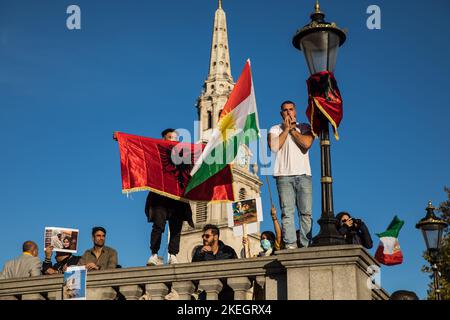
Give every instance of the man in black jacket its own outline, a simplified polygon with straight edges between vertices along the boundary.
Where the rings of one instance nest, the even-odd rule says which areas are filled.
[[[203,246],[197,247],[193,256],[192,262],[194,262],[217,260],[236,259],[237,255],[233,248],[224,244],[223,242],[219,240],[220,232],[217,226],[209,224],[204,226],[203,231],[202,240],[203,238]]]
[[[194,229],[194,224],[192,220],[192,211],[189,203],[176,200],[151,192],[149,192],[146,200],[145,209],[145,213],[149,222],[153,222],[150,243],[152,254],[148,260],[147,266],[158,265],[159,263],[159,259],[157,254],[160,248],[162,234],[164,233],[166,222],[167,220],[169,223],[170,236],[168,252],[169,252],[169,264],[174,264],[178,262],[176,256],[179,251],[179,245],[183,221],[187,221],[190,226]],[[161,135],[164,140],[171,141],[178,141],[176,130],[170,128],[163,131]]]

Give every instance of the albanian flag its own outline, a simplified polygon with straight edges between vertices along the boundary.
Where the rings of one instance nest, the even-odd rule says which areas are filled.
[[[189,201],[233,201],[232,176],[230,166],[226,166],[223,170],[185,194],[185,190],[191,178],[190,173],[195,162],[201,154],[205,145],[185,143],[148,138],[124,133],[116,132],[115,137],[118,141],[121,161],[122,191],[126,193],[148,190],[176,200]]]
[[[326,121],[321,115],[322,114],[332,124],[335,137],[339,141],[339,137],[337,129],[343,117],[343,104],[340,92],[338,88],[336,80],[332,72],[322,71],[311,76],[307,81],[309,97],[307,111],[306,109],[306,114],[310,122],[314,136],[318,136],[322,126],[328,125]]]

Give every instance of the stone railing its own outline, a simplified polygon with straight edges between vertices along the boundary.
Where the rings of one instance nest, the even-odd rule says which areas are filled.
[[[163,300],[172,291],[172,298],[184,300],[195,299],[202,290],[205,299],[212,300],[226,297],[237,300],[321,300],[383,300],[388,298],[388,294],[382,289],[371,289],[369,266],[379,265],[362,246],[347,245],[345,246],[325,247],[278,251],[275,256],[255,258],[170,265],[151,267],[141,267],[89,272],[87,278],[87,298],[91,300]],[[63,275],[53,275],[0,281],[0,300],[60,300],[62,296]]]

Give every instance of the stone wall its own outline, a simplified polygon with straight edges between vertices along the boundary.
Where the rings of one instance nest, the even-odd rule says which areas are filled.
[[[198,297],[199,292],[204,291],[207,299],[214,300],[227,291],[238,300],[254,299],[261,300],[380,300],[388,299],[388,294],[382,289],[372,289],[368,284],[370,277],[369,266],[378,265],[365,249],[356,245],[347,245],[343,246],[325,247],[278,251],[276,255],[268,257],[157,266],[153,267],[141,267],[89,272],[87,278],[87,290],[88,300],[109,300],[124,299],[128,300],[147,299],[151,300],[174,299],[190,300]],[[63,281],[63,275],[53,275],[0,281],[0,300],[14,299],[31,300],[60,300]]]

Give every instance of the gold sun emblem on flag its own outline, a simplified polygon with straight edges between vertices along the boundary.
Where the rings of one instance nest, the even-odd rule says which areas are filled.
[[[236,127],[235,121],[232,115],[232,113],[228,113],[221,118],[218,124],[219,130],[222,136],[223,142],[227,141],[230,137],[234,136],[237,130]]]

